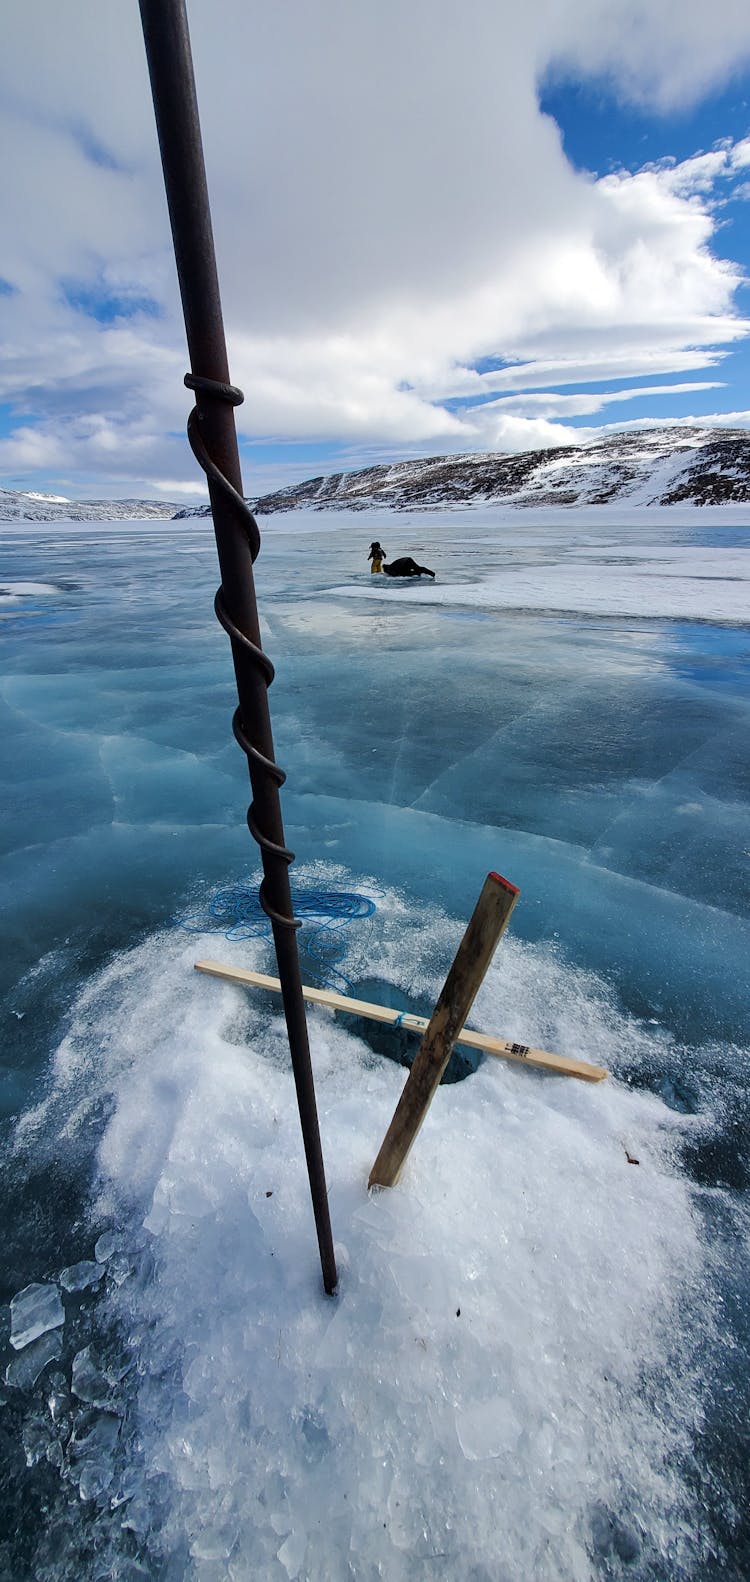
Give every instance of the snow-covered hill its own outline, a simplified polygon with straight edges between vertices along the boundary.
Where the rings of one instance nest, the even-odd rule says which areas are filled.
[[[750,434],[743,430],[662,428],[614,435],[586,444],[514,454],[477,453],[442,456],[375,466],[356,471],[319,476],[250,501],[260,515],[306,507],[315,509],[430,508],[497,502],[516,507],[571,507],[617,503],[639,506],[680,504],[711,505],[750,502]],[[60,496],[0,489],[0,521],[105,520],[209,516],[210,507],[182,507],[174,502],[142,500],[72,501]]]
[[[750,501],[750,434],[741,430],[663,428],[608,436],[589,444],[515,454],[465,454],[422,459],[318,477],[257,499],[254,504],[260,515],[299,507],[363,509],[374,505],[396,509],[458,505],[496,501],[515,506],[578,506],[620,502],[639,506],[683,503],[701,505]]]
[[[148,500],[74,501],[58,495],[0,489],[0,521],[30,521],[47,522],[59,520],[74,521],[160,518],[165,519],[173,518],[180,509],[176,503]]]

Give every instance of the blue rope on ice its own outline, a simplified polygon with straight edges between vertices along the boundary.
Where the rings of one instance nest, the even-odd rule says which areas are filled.
[[[294,894],[294,916],[301,921],[300,946],[308,957],[319,963],[320,970],[313,974],[322,985],[347,992],[350,984],[330,959],[343,953],[343,941],[338,937],[349,923],[371,917],[377,909],[370,897],[354,892],[325,890],[311,887]],[[257,885],[239,883],[218,889],[210,898],[204,910],[175,920],[181,928],[198,933],[222,931],[227,939],[236,941],[256,937],[267,937],[271,931],[270,921],[260,904]]]

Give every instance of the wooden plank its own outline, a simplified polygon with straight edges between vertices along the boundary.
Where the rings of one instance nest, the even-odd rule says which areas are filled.
[[[600,1081],[609,1075],[605,1068],[537,1048],[468,1029],[464,1027],[456,1039],[456,1043],[480,1050],[487,1054],[588,1081]],[[399,1013],[391,1008],[341,995],[335,991],[319,989],[303,985],[303,997],[309,1002],[392,1025],[398,1025],[416,1033],[422,1033],[427,1029],[428,1019],[412,1013]],[[280,982],[278,978],[209,960],[195,962],[195,970],[248,987],[258,987],[280,993]]]
[[[390,1124],[370,1174],[368,1186],[392,1186],[396,1184],[440,1082],[457,1039],[518,898],[518,888],[497,874],[491,872],[487,877],[431,1017]]]

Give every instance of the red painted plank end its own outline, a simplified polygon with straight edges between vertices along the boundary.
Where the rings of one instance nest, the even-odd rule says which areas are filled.
[[[489,875],[489,877],[495,880],[508,890],[515,894],[520,894],[520,889],[505,878],[493,870]]]

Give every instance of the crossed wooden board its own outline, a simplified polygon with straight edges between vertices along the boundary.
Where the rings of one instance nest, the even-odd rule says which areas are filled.
[[[333,991],[302,986],[305,1001],[405,1028],[424,1035],[368,1182],[370,1186],[395,1185],[456,1043],[482,1050],[486,1053],[596,1083],[608,1076],[606,1068],[468,1029],[463,1025],[518,897],[519,889],[496,873],[490,873],[486,881],[430,1020],[345,996]],[[196,970],[235,983],[281,992],[278,978],[207,960],[195,963]]]

